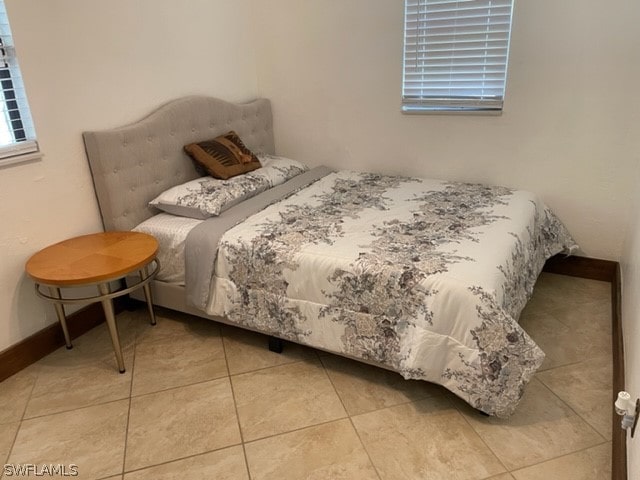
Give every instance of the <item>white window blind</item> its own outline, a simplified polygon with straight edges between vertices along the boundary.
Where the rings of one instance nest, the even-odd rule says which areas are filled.
[[[9,163],[18,156],[30,156],[38,151],[38,146],[19,67],[17,62],[13,40],[4,1],[0,0],[0,165]]]
[[[498,111],[502,109],[505,89],[513,0],[405,0],[404,66],[402,108],[404,112],[413,113],[436,111]]]

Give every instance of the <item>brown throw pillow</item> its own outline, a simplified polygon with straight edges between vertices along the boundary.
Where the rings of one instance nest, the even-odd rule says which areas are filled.
[[[212,176],[216,178],[225,180],[234,176],[239,175],[260,168],[261,164],[255,154],[248,149],[234,131],[231,131],[226,134],[219,136],[212,140],[189,144],[184,147],[185,151]]]

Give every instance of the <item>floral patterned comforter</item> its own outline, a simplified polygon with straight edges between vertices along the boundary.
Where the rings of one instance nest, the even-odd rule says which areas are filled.
[[[207,314],[223,315],[238,325],[388,367],[409,379],[421,379],[440,384],[489,415],[508,416],[514,411],[527,384],[544,359],[544,353],[516,322],[546,259],[559,252],[570,252],[576,245],[554,214],[531,193],[500,187],[341,171],[324,177],[303,190],[267,208],[224,233],[219,245]]]

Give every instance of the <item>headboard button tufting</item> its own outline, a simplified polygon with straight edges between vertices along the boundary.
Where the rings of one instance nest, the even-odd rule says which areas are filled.
[[[84,132],[85,143],[104,224],[106,230],[129,230],[152,215],[154,211],[148,208],[148,202],[161,192],[199,176],[183,149],[186,144],[222,134],[231,129],[237,132],[250,149],[274,154],[271,114],[271,109],[268,100],[263,99],[247,104],[235,104],[209,97],[198,96],[178,99],[168,103],[138,122],[111,130],[99,132]]]

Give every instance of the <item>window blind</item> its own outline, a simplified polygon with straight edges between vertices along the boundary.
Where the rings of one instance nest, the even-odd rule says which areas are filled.
[[[13,40],[4,1],[0,0],[0,164],[12,157],[38,152],[38,146],[19,67],[17,62]]]
[[[513,0],[405,0],[404,72],[403,77],[402,107],[404,112],[445,111],[501,110],[504,97],[512,13]]]

